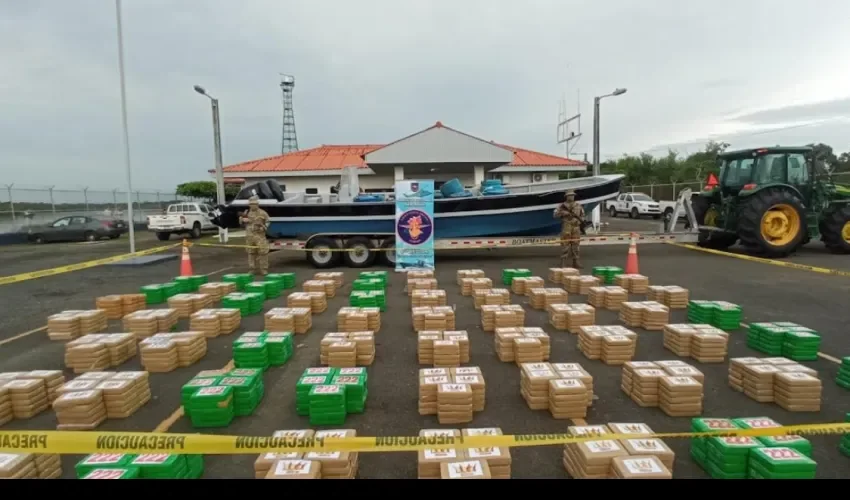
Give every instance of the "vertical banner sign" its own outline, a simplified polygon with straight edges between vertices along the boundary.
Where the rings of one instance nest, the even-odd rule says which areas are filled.
[[[395,187],[396,209],[396,236],[395,240],[396,256],[396,271],[402,271],[422,269],[434,270],[434,180],[406,180],[396,182]]]

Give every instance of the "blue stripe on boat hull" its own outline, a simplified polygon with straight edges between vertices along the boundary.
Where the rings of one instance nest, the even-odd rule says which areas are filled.
[[[560,233],[561,222],[553,218],[551,209],[514,213],[509,212],[491,215],[456,217],[441,217],[436,221],[435,238],[463,238],[513,236],[546,236]],[[394,220],[366,220],[353,218],[348,221],[272,221],[268,233],[271,237],[284,238],[295,238],[300,236],[320,233],[333,234],[362,233],[380,233],[391,234],[395,232]],[[583,206],[588,213],[597,204],[588,204]]]

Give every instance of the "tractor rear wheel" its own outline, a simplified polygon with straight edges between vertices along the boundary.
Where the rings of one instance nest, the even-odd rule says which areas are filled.
[[[845,254],[850,253],[850,206],[844,206],[825,213],[820,223],[821,238],[827,248],[836,253],[841,253]]]
[[[708,198],[700,196],[694,196],[692,199],[692,206],[697,224],[703,226],[718,227],[719,208]],[[700,230],[698,237],[698,246],[720,250],[725,250],[735,244],[738,238],[736,234],[714,231]]]
[[[799,198],[789,190],[768,188],[753,194],[741,203],[739,214],[738,231],[742,244],[752,250],[770,257],[784,257],[789,255],[802,245],[807,233],[805,210]]]

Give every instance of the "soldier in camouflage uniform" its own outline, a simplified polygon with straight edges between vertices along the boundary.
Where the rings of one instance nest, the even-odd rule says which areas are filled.
[[[581,231],[585,218],[585,213],[583,207],[575,201],[575,192],[571,190],[566,192],[565,197],[565,202],[555,209],[554,216],[562,220],[562,227],[560,236],[561,242],[561,267],[568,267],[568,262],[572,260],[572,267],[581,269],[579,257],[580,255],[580,241]]]
[[[264,276],[268,274],[268,259],[269,247],[266,233],[270,221],[268,213],[259,207],[259,198],[253,195],[249,200],[249,209],[247,213],[242,214],[241,221],[245,226],[246,230],[246,239],[249,267],[252,273],[260,272]]]

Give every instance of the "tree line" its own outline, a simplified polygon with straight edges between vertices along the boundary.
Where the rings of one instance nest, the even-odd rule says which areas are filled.
[[[602,174],[625,174],[624,185],[676,184],[683,183],[704,182],[710,173],[719,174],[715,156],[729,149],[729,144],[724,142],[709,141],[701,151],[684,156],[673,150],[669,150],[666,156],[658,157],[649,154],[627,155],[601,163],[600,170]],[[836,153],[831,146],[820,143],[808,145],[814,148],[815,158],[833,173],[850,172],[850,152]]]

